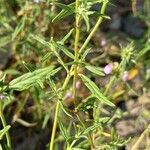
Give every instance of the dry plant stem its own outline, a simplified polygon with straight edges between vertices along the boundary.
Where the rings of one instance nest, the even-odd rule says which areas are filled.
[[[52,2],[51,10],[51,12],[54,16],[55,12],[55,7],[56,9],[54,2],[57,2],[57,0],[52,0],[51,4]],[[50,32],[52,38],[54,35],[54,27],[52,21],[51,24],[52,22],[51,27],[51,34]]]
[[[76,16],[75,31],[75,36],[74,51],[74,58],[75,56],[74,60],[75,64],[74,65],[74,72],[73,87],[73,92],[74,100],[74,104],[76,104],[76,99],[77,93],[76,88],[77,74],[77,68],[78,66],[76,62],[78,61],[78,54],[79,50],[78,52],[78,47],[80,32],[79,27],[80,17],[78,13],[79,4],[79,0],[76,0],[75,9]]]
[[[139,146],[142,142],[146,134],[150,133],[150,125],[148,125],[148,126],[144,131],[136,142],[131,149],[132,150],[137,150]]]
[[[0,117],[2,124],[4,128],[7,126],[5,118],[3,112],[3,107],[2,109],[3,105],[1,101],[0,104]],[[10,150],[11,150],[11,142],[9,133],[7,130],[6,135],[7,145],[9,149]]]

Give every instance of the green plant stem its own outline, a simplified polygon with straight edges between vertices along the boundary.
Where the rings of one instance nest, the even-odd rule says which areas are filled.
[[[105,12],[108,2],[109,1],[105,0],[102,5],[101,11],[100,12],[101,16],[99,18],[97,22],[93,28],[89,35],[82,46],[79,51],[81,55],[82,52],[86,47],[89,42],[96,31],[101,23],[102,23],[103,19],[103,14],[104,16]]]
[[[113,75],[106,87],[105,92],[104,90],[104,95],[108,95],[107,94],[111,86],[113,85],[116,78],[115,74],[114,77]]]
[[[50,150],[54,150],[53,149],[54,142],[56,130],[58,117],[60,104],[59,100],[58,99],[55,112],[55,116],[54,121],[52,133],[50,144]]]
[[[74,105],[76,102],[76,98],[77,94],[76,87],[77,76],[77,72],[78,64],[76,63],[78,60],[78,54],[79,50],[78,52],[78,47],[80,32],[79,27],[80,17],[78,13],[79,4],[79,0],[76,0],[76,2],[75,6],[76,4],[75,9],[76,16],[75,31],[75,36],[74,51],[75,59],[74,60],[75,64],[74,65],[74,72],[73,87],[73,91],[74,101]]]
[[[53,150],[54,142],[56,131],[57,124],[59,112],[60,106],[60,100],[58,100],[56,105],[55,114],[53,126],[51,137],[49,150]],[[69,73],[68,73],[66,78],[62,87],[62,91],[64,91],[67,85],[70,80],[71,77],[71,73],[73,69],[73,66],[72,66]],[[60,97],[61,100],[63,95]]]
[[[2,124],[4,128],[7,126],[5,118],[3,112],[3,105],[1,101],[0,104],[0,117]],[[6,135],[7,145],[10,150],[11,150],[11,142],[9,133],[7,130]]]
[[[75,63],[77,62],[79,53],[81,53],[86,47],[93,35],[96,31],[101,23],[102,23],[103,19],[103,17],[104,16],[100,16],[96,24],[89,35],[80,49],[81,50],[78,50],[79,34],[80,34],[79,27],[79,21],[80,19],[78,15],[76,15],[76,30],[75,43]],[[50,144],[50,150],[53,150],[55,134],[56,133],[56,129],[58,117],[60,104],[59,100],[58,99],[56,106],[54,122],[52,132]],[[68,73],[62,88],[64,90],[66,87],[71,77],[71,75],[70,75],[73,69],[74,69],[74,79],[73,88],[74,98],[76,98],[76,87],[77,71],[77,67],[79,66],[75,65],[73,66],[72,66],[69,73]],[[104,1],[101,9],[101,15],[103,15],[105,12],[108,1]],[[79,0],[76,0],[76,12],[77,12],[76,14],[78,13]]]
[[[116,75],[113,75],[110,79],[109,83],[108,83],[104,92],[104,95],[108,95],[107,94],[109,90],[112,86],[114,83],[116,79]],[[123,70],[121,69],[124,68],[124,64],[125,64],[124,60],[122,60],[119,65],[118,67],[118,71],[119,69],[121,73],[122,72],[125,70],[123,69]]]
[[[93,139],[91,134],[89,132],[88,137],[89,135],[89,141],[91,144],[91,149],[95,149],[95,147]],[[85,130],[86,128],[86,127],[82,121],[79,115],[77,113],[76,115],[79,121],[83,127]]]

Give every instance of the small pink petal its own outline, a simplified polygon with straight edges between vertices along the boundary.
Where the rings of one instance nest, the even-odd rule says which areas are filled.
[[[105,66],[104,69],[104,73],[107,74],[111,74],[113,67],[113,65],[111,64],[109,64]]]
[[[129,79],[129,75],[128,71],[125,71],[123,74],[122,79],[123,81],[127,81]]]
[[[74,97],[73,96],[72,92],[70,91],[66,93],[65,98],[65,99],[70,98]]]
[[[81,83],[82,82],[78,81],[76,83],[76,89],[80,89],[81,85]]]
[[[102,39],[101,42],[101,46],[105,46],[107,43],[105,39]]]
[[[3,94],[0,94],[0,100],[3,100],[5,97]]]

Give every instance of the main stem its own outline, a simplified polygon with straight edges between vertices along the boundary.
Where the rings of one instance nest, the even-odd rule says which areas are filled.
[[[52,133],[51,137],[49,150],[53,150],[54,144],[54,142],[56,130],[58,118],[60,106],[60,101],[58,100],[56,105],[55,114],[53,126]],[[72,66],[69,73],[68,73],[66,78],[62,87],[62,90],[66,90],[65,89],[71,77],[71,73],[73,69],[73,68]],[[59,98],[62,99],[62,97]]]
[[[58,99],[55,112],[55,116],[54,121],[52,133],[50,144],[50,150],[53,150],[53,148],[55,136],[57,124],[57,122],[59,111],[60,103]]]
[[[76,102],[76,98],[77,94],[76,87],[77,75],[77,71],[78,63],[77,65],[78,57],[78,53],[79,51],[78,50],[79,36],[80,35],[79,24],[80,17],[78,13],[79,4],[79,0],[76,0],[75,7],[76,20],[75,27],[75,36],[74,51],[74,56],[75,54],[74,63],[75,61],[74,68],[74,72],[73,87],[73,91],[74,101],[74,105]]]
[[[4,128],[7,126],[5,118],[3,112],[3,105],[1,101],[0,104],[0,117],[2,124]],[[11,150],[11,142],[9,133],[7,130],[6,135],[7,145],[9,149],[10,150]]]
[[[76,87],[77,73],[77,69],[78,65],[76,64],[78,60],[79,53],[80,53],[85,49],[89,42],[92,37],[98,28],[100,24],[101,24],[103,20],[103,16],[100,16],[97,22],[89,35],[80,49],[81,50],[78,50],[79,34],[80,36],[79,25],[79,21],[80,19],[78,13],[79,0],[76,0],[76,27],[75,44],[74,50],[75,52],[75,62],[74,66],[72,66],[69,73],[68,73],[62,88],[64,91],[71,77],[71,74],[74,68],[74,74],[73,89],[74,97],[76,100]],[[50,149],[48,150],[53,150],[54,142],[55,135],[56,131],[58,116],[59,115],[60,103],[58,99],[56,106],[54,122],[53,126],[51,139],[50,144]],[[100,14],[104,15],[106,8],[108,2],[104,1],[102,6]]]

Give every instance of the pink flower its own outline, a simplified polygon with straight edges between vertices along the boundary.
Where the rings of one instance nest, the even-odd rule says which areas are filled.
[[[3,100],[5,97],[3,94],[0,94],[0,100]]]
[[[113,65],[111,64],[109,64],[105,66],[104,69],[104,73],[107,74],[111,74],[111,73],[113,69]]]
[[[66,99],[71,98],[73,97],[73,93],[70,91],[68,91],[65,96],[64,98]]]
[[[82,82],[78,81],[76,83],[76,89],[80,89],[81,85],[81,83]]]
[[[127,81],[129,79],[129,75],[128,71],[125,71],[123,74],[122,79],[123,81]]]
[[[107,43],[105,39],[102,39],[100,44],[102,45],[100,46],[105,46]]]

